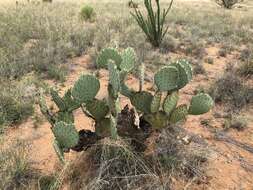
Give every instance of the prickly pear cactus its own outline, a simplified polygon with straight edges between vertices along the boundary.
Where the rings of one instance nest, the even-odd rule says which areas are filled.
[[[107,68],[108,62],[110,60],[114,61],[115,65],[116,64],[119,68],[122,61],[122,58],[118,51],[116,49],[112,48],[105,48],[107,49],[103,49],[99,55],[98,54],[97,62],[96,62],[98,67],[101,68]]]
[[[208,112],[213,106],[214,102],[211,97],[207,94],[203,93],[201,93],[192,97],[189,109],[189,114],[194,115],[200,115]]]
[[[177,68],[173,66],[168,66],[159,70],[155,75],[154,80],[156,85],[159,90],[160,91],[164,92],[171,91],[177,89],[178,85],[179,77],[179,72]]]
[[[86,102],[91,101],[94,99],[100,88],[100,84],[98,79],[95,77],[91,75],[82,75],[75,84],[72,91],[72,95],[77,102],[82,103],[88,103]]]
[[[54,148],[60,160],[64,162],[64,151],[71,149],[77,151],[86,149],[82,146],[91,144],[102,138],[109,137],[113,139],[117,139],[118,135],[126,134],[128,133],[118,131],[122,128],[117,126],[120,110],[120,94],[129,98],[132,105],[138,112],[139,116],[149,123],[152,128],[159,130],[179,122],[185,121],[188,114],[195,115],[203,114],[209,111],[213,105],[213,99],[207,94],[202,93],[198,94],[192,98],[189,106],[185,104],[178,106],[180,89],[187,85],[192,80],[192,69],[190,63],[185,60],[180,60],[170,64],[157,71],[154,76],[154,81],[156,88],[156,92],[154,93],[144,90],[144,84],[145,64],[140,64],[138,77],[140,86],[138,92],[127,86],[126,80],[128,75],[134,68],[136,64],[136,54],[132,48],[128,48],[120,53],[117,49],[107,48],[100,52],[97,59],[97,63],[98,67],[107,69],[109,74],[108,89],[108,98],[101,100],[95,98],[100,88],[99,80],[94,75],[81,75],[74,85],[72,89],[71,88],[61,97],[56,90],[51,90],[51,95],[52,99],[59,109],[56,113],[51,113],[42,95],[39,103],[41,111],[46,117],[52,126],[51,128],[55,137]],[[95,124],[95,132],[88,131],[76,131],[74,124],[74,110],[81,108],[86,116],[94,120]],[[131,133],[140,132],[141,128],[137,127],[127,131]],[[135,136],[135,134],[128,134],[128,137]],[[88,138],[88,134],[92,134],[91,139]],[[82,141],[87,140],[87,142]]]
[[[77,145],[78,144],[79,136],[77,131],[74,126],[74,124],[68,124],[64,122],[60,121],[62,122],[57,122],[53,128],[52,129],[54,135],[56,140],[57,141],[60,148],[67,149],[71,148]]]

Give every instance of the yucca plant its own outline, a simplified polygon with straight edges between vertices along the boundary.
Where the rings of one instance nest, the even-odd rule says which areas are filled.
[[[244,0],[215,0],[217,4],[221,6],[222,7],[223,7],[227,9],[232,9],[234,5],[243,1]]]
[[[64,160],[64,152],[68,152],[70,149],[76,151],[81,151],[85,150],[100,139],[108,137],[115,140],[119,137],[126,138],[144,144],[145,139],[150,135],[153,130],[159,130],[170,126],[181,121],[185,121],[188,115],[199,115],[207,112],[213,107],[213,100],[208,94],[200,93],[192,97],[190,105],[183,104],[178,106],[179,94],[179,90],[189,83],[192,78],[192,69],[190,64],[185,60],[180,60],[160,69],[154,76],[155,85],[157,89],[155,93],[144,91],[143,88],[145,68],[142,64],[140,68],[140,86],[139,91],[132,90],[125,82],[127,75],[135,68],[136,56],[135,52],[132,48],[128,48],[121,52],[112,48],[106,48],[101,51],[97,59],[97,66],[108,70],[109,75],[108,88],[108,97],[101,100],[97,99],[96,96],[100,88],[100,82],[94,75],[82,75],[77,81],[72,88],[67,91],[62,98],[55,90],[51,90],[51,96],[58,109],[57,113],[53,113],[49,110],[43,97],[41,97],[40,106],[42,112],[46,117],[52,126],[52,131],[55,137],[54,147],[60,159]],[[83,130],[77,131],[74,124],[74,116],[73,111],[80,108],[83,110],[84,114],[95,121],[95,131]],[[126,109],[121,110],[119,99],[120,94],[128,98],[135,110],[133,115]],[[135,124],[135,119],[146,123],[145,128],[140,124]]]
[[[161,10],[160,4],[159,0],[155,0],[156,6],[157,11],[154,11],[153,6],[151,0],[144,0],[144,4],[147,12],[147,16],[144,16],[138,8],[134,8],[135,12],[131,14],[137,22],[138,24],[146,35],[151,44],[155,47],[159,47],[164,37],[168,30],[168,25],[166,28],[165,25],[165,20],[172,6],[173,2],[173,0],[171,0],[169,7],[166,9]]]

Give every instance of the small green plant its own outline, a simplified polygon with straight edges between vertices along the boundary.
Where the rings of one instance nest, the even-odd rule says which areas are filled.
[[[166,9],[161,10],[160,4],[160,0],[155,0],[156,5],[158,10],[154,11],[153,6],[151,0],[144,0],[144,4],[146,8],[147,13],[147,17],[144,16],[139,9],[134,7],[135,12],[130,14],[134,17],[134,18],[142,30],[146,35],[151,44],[155,47],[159,47],[164,37],[168,30],[168,27],[165,27],[165,20],[173,3],[173,0],[171,0],[169,7]]]
[[[248,123],[245,117],[232,115],[230,117],[225,120],[224,127],[226,129],[235,129],[239,131],[242,131],[247,128],[248,124]]]
[[[140,140],[142,136],[148,137],[146,134],[146,128],[141,125],[137,126],[133,124],[125,124],[130,122],[125,122],[123,127],[117,124],[124,118],[121,112],[119,98],[119,94],[128,97],[136,110],[140,119],[150,126],[150,130],[162,129],[182,121],[186,121],[187,115],[199,115],[207,112],[213,107],[213,100],[208,94],[200,93],[193,96],[189,105],[183,104],[178,106],[179,94],[179,90],[189,83],[192,78],[192,69],[190,64],[185,60],[180,60],[160,69],[154,76],[154,81],[157,89],[154,94],[143,90],[145,67],[141,65],[139,75],[140,83],[139,91],[132,90],[125,83],[127,76],[135,67],[136,57],[135,52],[132,48],[128,48],[121,52],[112,48],[106,48],[101,51],[96,61],[98,68],[106,68],[109,72],[108,93],[108,98],[101,100],[95,98],[100,88],[100,82],[94,75],[82,75],[73,86],[73,88],[68,90],[62,98],[55,90],[51,90],[51,97],[59,109],[57,113],[51,113],[43,97],[41,97],[40,106],[42,112],[52,125],[52,131],[55,137],[54,147],[60,159],[64,161],[63,152],[71,149],[75,151],[82,151],[99,140],[106,137],[110,137],[115,140],[119,137],[136,138]],[[95,132],[85,130],[77,131],[74,125],[74,116],[73,111],[79,108],[82,109],[85,115],[91,118],[95,121]]]
[[[90,5],[86,5],[82,7],[81,10],[80,15],[83,20],[87,21],[91,21],[93,18],[95,14],[93,7],[89,6]]]
[[[242,2],[244,0],[215,0],[217,4],[221,6],[222,7],[226,8],[227,9],[232,9],[234,6],[235,5],[238,3]]]

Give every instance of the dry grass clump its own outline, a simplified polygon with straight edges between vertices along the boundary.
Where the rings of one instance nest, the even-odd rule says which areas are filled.
[[[209,88],[210,93],[215,100],[216,102],[220,102],[225,104],[234,110],[239,110],[241,109],[248,104],[253,101],[253,89],[244,84],[243,80],[238,76],[234,67],[230,65],[222,76],[212,85],[210,89]]]
[[[193,146],[184,144],[178,135],[182,134],[182,130],[176,127],[172,127],[172,128],[164,130],[158,139],[154,143],[153,151],[151,153],[145,152],[136,152],[125,141],[120,139],[116,141],[106,139],[83,155],[69,167],[66,179],[70,189],[95,190],[109,190],[113,189],[117,190],[124,189],[134,190],[141,189],[153,190],[154,189],[173,189],[173,179],[177,179],[185,184],[194,178],[194,182],[202,183],[206,180],[205,175],[204,163],[207,161],[207,151],[200,145],[196,146],[196,144]]]

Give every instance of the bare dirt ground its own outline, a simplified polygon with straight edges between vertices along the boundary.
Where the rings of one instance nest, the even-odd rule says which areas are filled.
[[[184,128],[193,134],[204,139],[213,151],[213,153],[209,160],[208,174],[209,178],[208,184],[202,185],[191,184],[185,189],[202,189],[225,190],[253,190],[253,124],[252,120],[253,110],[253,106],[249,107],[242,113],[249,118],[249,127],[245,130],[241,132],[232,129],[228,131],[224,132],[222,126],[223,118],[214,118],[214,113],[222,113],[223,107],[217,104],[214,109],[210,113],[200,116],[189,117],[187,122],[185,123]],[[53,172],[58,162],[54,151],[52,147],[52,143],[53,137],[50,130],[50,125],[46,122],[35,128],[31,119],[15,128],[9,128],[6,134],[6,144],[11,144],[17,139],[28,141],[30,145],[30,160],[35,168],[40,170],[44,173],[48,174]],[[227,63],[237,58],[237,53],[233,52],[225,58],[218,56],[219,47],[208,47],[206,49],[208,56],[213,58],[214,64],[203,63],[207,73],[206,75],[196,75],[191,83],[181,91],[181,102],[189,101],[190,97],[194,94],[194,90],[200,85],[209,84],[222,74]],[[85,55],[71,60],[71,72],[62,88],[62,92],[71,87],[78,78],[81,73],[92,73],[95,71],[88,68],[91,68],[89,56]],[[80,110],[75,113],[77,128],[92,129],[93,123],[83,115]],[[106,97],[107,73],[101,70],[100,77],[101,87],[98,98]],[[132,77],[127,81],[133,86],[137,86],[136,78]],[[202,120],[209,120],[208,126],[201,125]],[[124,104],[128,103],[124,97],[122,97]],[[71,153],[65,157],[68,159],[72,157]],[[53,82],[49,81],[50,85],[55,85]],[[147,87],[151,87],[151,84],[147,84]]]

